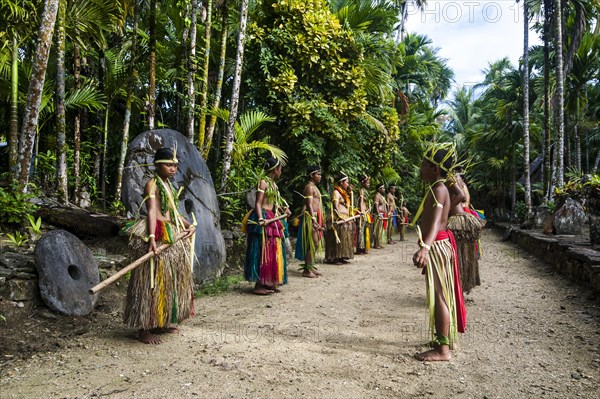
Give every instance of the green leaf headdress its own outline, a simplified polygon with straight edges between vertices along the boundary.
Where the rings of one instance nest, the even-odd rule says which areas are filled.
[[[424,153],[424,158],[441,169],[447,173],[450,173],[456,165],[457,158],[456,157],[456,151],[455,144],[451,142],[446,142],[442,143],[430,143],[427,147]],[[439,151],[447,151],[443,158],[436,160],[436,156]],[[447,161],[451,159],[450,165],[446,165]]]

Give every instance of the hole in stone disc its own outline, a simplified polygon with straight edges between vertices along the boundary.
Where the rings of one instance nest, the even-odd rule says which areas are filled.
[[[81,276],[80,272],[77,266],[73,265],[69,265],[68,268],[68,272],[70,276],[73,280],[79,280]]]

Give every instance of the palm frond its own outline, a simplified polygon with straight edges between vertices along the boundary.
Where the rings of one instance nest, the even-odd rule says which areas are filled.
[[[379,132],[388,136],[388,132],[384,124],[376,118],[368,113],[365,113],[363,116],[364,120],[373,128],[379,131]]]

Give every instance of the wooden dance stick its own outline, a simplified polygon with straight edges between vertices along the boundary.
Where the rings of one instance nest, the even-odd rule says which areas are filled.
[[[266,224],[270,224],[271,223],[288,217],[290,215],[284,214],[279,216],[272,219],[266,219],[265,222]]]
[[[339,225],[340,224],[346,223],[350,221],[354,220],[361,217],[361,215],[360,214],[346,219],[343,219],[339,220],[335,223]]]
[[[112,284],[123,276],[130,271],[136,268],[152,257],[154,254],[153,250],[149,252],[130,264],[126,266],[115,274],[89,289],[89,294],[95,294],[100,291]],[[166,243],[161,245],[157,249],[158,252],[161,252],[173,244]],[[188,234],[187,232],[183,232],[177,236],[175,241],[173,243],[177,242]]]

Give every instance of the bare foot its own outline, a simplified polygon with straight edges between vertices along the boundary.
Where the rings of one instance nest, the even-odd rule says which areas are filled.
[[[139,330],[138,337],[137,339],[141,342],[147,344],[157,345],[162,343],[161,339],[157,336],[153,334],[148,330]]]
[[[321,274],[318,270],[314,269],[312,271],[317,277],[322,276],[322,272]]]
[[[274,293],[276,291],[262,287],[258,287],[253,290],[253,293],[256,295],[270,295]]]
[[[447,345],[442,345],[430,350],[421,353],[414,356],[417,360],[424,361],[449,361],[452,357],[452,356]]]
[[[318,277],[317,274],[312,271],[305,270],[302,274],[303,277],[312,278],[316,278]]]

